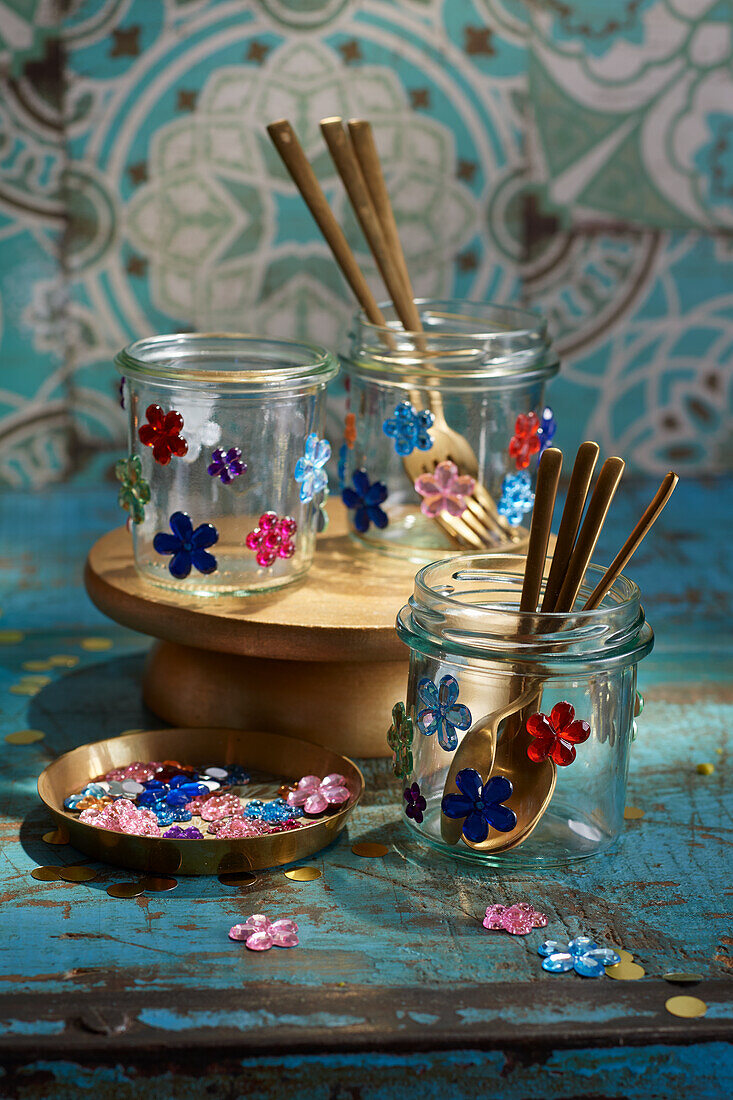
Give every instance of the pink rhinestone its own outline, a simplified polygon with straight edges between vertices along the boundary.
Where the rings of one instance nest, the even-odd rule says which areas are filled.
[[[200,817],[206,821],[217,821],[241,813],[242,806],[239,800],[236,796],[229,794],[215,795],[206,800],[205,804],[200,808]]]
[[[253,914],[245,921],[243,926],[249,932],[256,932],[269,931],[271,923],[268,917],[263,914]]]
[[[283,559],[291,558],[295,552],[295,545],[290,541],[285,541],[280,547],[277,554]]]
[[[264,568],[268,568],[272,566],[276,559],[276,555],[274,551],[263,549],[259,550],[256,556],[256,559],[259,565]]]
[[[278,522],[277,514],[273,511],[269,511],[260,516],[259,525],[260,529],[264,531],[268,531],[275,527]]]
[[[274,945],[280,947],[292,947],[298,945],[298,927],[296,922],[286,918],[282,918],[275,921],[270,925],[269,932],[273,939]]]
[[[524,911],[517,905],[512,905],[504,914],[502,920],[503,928],[508,932],[514,935],[525,935],[533,929],[533,919],[531,915]]]
[[[232,817],[215,823],[216,829],[210,828],[208,832],[212,832],[220,839],[225,839],[248,838],[262,835],[254,823],[237,817]]]
[[[291,537],[297,530],[297,522],[291,517],[287,516],[280,519],[279,528],[282,534],[287,538]]]
[[[245,928],[245,924],[236,924],[229,929],[229,938],[236,941],[245,941],[250,934],[249,930]]]
[[[482,923],[484,927],[490,930],[503,930],[503,916],[507,908],[502,905],[492,905],[487,908],[485,917]]]
[[[273,938],[269,932],[265,931],[259,931],[249,935],[246,940],[246,947],[251,950],[256,951],[262,951],[269,950],[273,945]]]
[[[256,550],[259,546],[263,536],[259,528],[256,528],[246,536],[246,546],[251,550]]]
[[[308,815],[315,816],[323,813],[328,805],[328,801],[320,790],[308,797],[303,806],[304,812]]]

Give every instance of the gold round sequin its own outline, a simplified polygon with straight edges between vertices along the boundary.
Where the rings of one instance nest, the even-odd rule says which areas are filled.
[[[257,880],[258,876],[252,873],[243,871],[239,872],[223,873],[218,876],[220,882],[225,885],[235,887],[241,887],[253,885]]]
[[[45,833],[42,838],[45,843],[52,845],[64,845],[69,843],[69,834],[63,828],[58,828],[58,829]]]
[[[714,765],[711,763],[701,763],[696,766],[696,772],[701,775],[710,775],[714,773],[715,769]]]
[[[700,982],[704,979],[702,974],[682,972],[670,972],[663,975],[664,980],[673,984],[695,984]]]
[[[52,866],[42,866],[34,868],[31,872],[31,877],[40,881],[49,882],[58,881],[60,868]]]
[[[624,812],[624,820],[634,820],[642,818],[646,812],[642,809],[635,806],[626,806]]]
[[[178,882],[175,878],[162,876],[146,876],[139,882],[143,892],[166,892],[177,888]]]
[[[36,729],[22,729],[10,733],[5,736],[5,742],[16,745],[28,745],[42,740],[46,737],[44,732]]]
[[[615,951],[619,956],[622,963],[624,962],[629,963],[633,962],[633,955],[627,950],[620,947],[613,946],[611,949]]]
[[[111,639],[104,637],[86,637],[80,642],[81,648],[89,652],[99,652],[108,650],[112,648],[113,644]]]
[[[79,657],[75,655],[58,654],[60,655],[54,655],[48,658],[48,664],[52,667],[65,667],[69,668],[74,667],[79,663]]]
[[[28,660],[21,665],[23,669],[30,672],[43,672],[53,667],[50,661],[46,660]]]
[[[17,695],[23,695],[32,696],[38,694],[43,686],[33,682],[22,681],[12,685],[8,689],[10,693]]]
[[[42,687],[48,685],[53,680],[50,676],[39,674],[34,674],[30,675],[26,675],[22,677],[21,683],[37,685]]]
[[[374,842],[361,842],[353,845],[351,849],[354,854],[361,857],[370,858],[377,858],[385,856],[389,851],[389,847],[383,844]]]
[[[143,893],[143,888],[141,882],[125,881],[127,882],[116,883],[109,886],[106,891],[109,896],[117,898],[133,898],[139,896]]]
[[[665,1003],[665,1008],[672,1015],[683,1018],[694,1018],[703,1016],[707,1011],[707,1004],[698,998],[685,995],[679,995],[669,998]]]
[[[64,881],[77,883],[91,881],[98,877],[98,872],[92,868],[86,866],[76,865],[65,866],[59,869],[59,877]]]
[[[303,882],[313,881],[321,877],[322,873],[318,868],[311,866],[306,866],[284,871],[285,876],[294,881]]]
[[[643,967],[636,963],[624,960],[617,964],[605,968],[606,975],[612,978],[620,980],[637,980],[645,977],[645,971]]]
[[[18,630],[4,629],[6,630],[0,630],[0,644],[6,644],[8,645],[23,642],[25,635],[22,631]]]

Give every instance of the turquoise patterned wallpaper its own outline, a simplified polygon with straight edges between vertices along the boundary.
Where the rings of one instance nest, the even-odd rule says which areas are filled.
[[[378,296],[384,296],[318,135],[317,121],[328,114],[368,116],[374,124],[416,289],[422,296],[461,296],[530,305],[548,314],[564,366],[550,392],[565,449],[590,436],[608,453],[619,450],[638,471],[714,471],[732,465],[733,317],[733,18],[730,4],[714,0],[42,0],[0,0],[0,481],[15,485],[106,473],[123,437],[111,359],[117,348],[140,334],[183,329],[252,329],[340,344],[352,309],[346,287],[263,132],[266,121],[285,115],[293,121]],[[331,430],[339,436],[337,404]]]

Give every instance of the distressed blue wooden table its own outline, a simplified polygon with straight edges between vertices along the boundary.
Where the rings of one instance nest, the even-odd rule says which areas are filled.
[[[731,517],[722,504],[731,484],[683,484],[630,571],[643,589],[647,614],[657,633],[657,648],[639,670],[646,704],[632,758],[628,802],[644,809],[643,819],[629,821],[620,847],[610,856],[537,874],[480,872],[428,855],[407,837],[396,812],[396,792],[385,763],[366,763],[369,790],[345,837],[314,860],[324,874],[312,883],[298,883],[273,870],[248,889],[226,888],[216,880],[181,880],[173,893],[112,900],[105,887],[130,876],[105,867],[91,884],[34,881],[29,872],[38,864],[85,862],[69,847],[50,847],[40,838],[50,825],[36,799],[35,780],[48,761],[72,746],[160,722],[141,708],[139,682],[148,639],[114,627],[93,609],[82,591],[82,564],[90,543],[119,521],[112,488],[3,498],[0,703],[3,735],[26,727],[44,731],[44,740],[24,746],[2,742],[0,871],[4,919],[0,956],[0,1097],[140,1096],[299,1096],[307,1100],[362,1100],[396,1096],[431,1100],[487,1094],[515,1098],[730,1096],[733,946],[732,815],[726,792],[731,715]],[[588,980],[542,972],[535,947],[545,932],[523,938],[484,932],[479,921],[487,904],[524,898],[549,914],[553,938],[585,932],[630,949],[647,972],[643,981]],[[230,925],[257,911],[296,917],[302,933],[299,949],[254,954],[226,938]],[[608,558],[651,494],[651,484],[629,485],[621,493],[597,559]],[[34,695],[18,694],[26,662],[60,654],[79,659],[73,668],[58,668]],[[689,991],[708,1003],[705,1017],[684,1021],[664,1011],[666,998]],[[359,859],[350,845],[364,839],[384,841],[391,849],[383,859]],[[684,991],[660,979],[669,970],[699,971],[705,980]],[[714,764],[712,775],[698,774],[698,763]]]

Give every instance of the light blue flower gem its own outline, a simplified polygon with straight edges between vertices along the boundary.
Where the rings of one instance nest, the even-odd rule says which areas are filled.
[[[620,956],[610,948],[598,948],[596,943],[588,936],[580,935],[564,945],[557,941],[548,940],[541,944],[537,953],[543,957],[542,966],[546,971],[553,973],[565,972],[574,969],[580,976],[596,978],[605,976],[605,967],[617,964],[620,960]]]
[[[508,474],[503,479],[500,499],[497,506],[498,512],[506,518],[510,525],[517,526],[521,523],[524,515],[532,509],[534,502],[534,494],[532,490],[530,476],[527,471],[522,471],[516,474]]]
[[[329,442],[324,439],[319,439],[317,433],[312,433],[307,436],[305,447],[305,453],[296,463],[294,474],[295,480],[301,485],[300,492],[300,500],[304,503],[308,503],[327,486],[327,475],[324,468],[331,456],[331,448]]]

